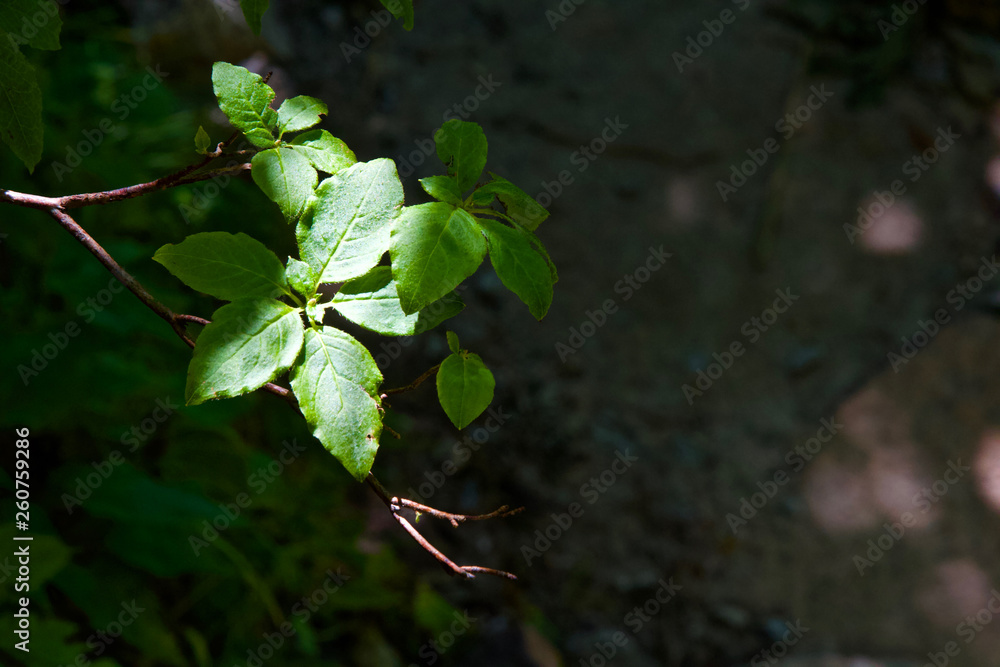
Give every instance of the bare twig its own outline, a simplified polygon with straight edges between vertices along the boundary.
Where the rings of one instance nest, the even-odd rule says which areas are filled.
[[[393,506],[407,507],[421,513],[425,513],[439,519],[447,520],[455,527],[467,521],[477,521],[495,518],[502,518],[515,515],[523,511],[524,507],[512,509],[505,505],[490,513],[478,515],[465,515],[446,512],[409,500],[392,497]]]
[[[451,573],[471,578],[480,573],[488,574],[517,581],[515,574],[500,570],[478,566],[459,566],[437,549],[413,527],[408,520],[399,513],[403,506],[430,514],[434,517],[448,519],[456,528],[460,522],[508,516],[521,512],[522,508],[509,511],[506,505],[492,513],[485,515],[461,515],[444,512],[405,499],[401,500],[394,496],[390,497],[383,485],[376,478],[373,473],[369,472],[366,481],[383,502],[390,510],[394,519],[427,551],[437,559]]]

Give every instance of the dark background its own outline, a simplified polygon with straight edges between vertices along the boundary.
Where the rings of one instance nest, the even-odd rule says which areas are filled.
[[[515,518],[460,527],[420,522],[425,533],[456,561],[514,570],[521,581],[453,580],[397,527],[373,493],[354,482],[279,399],[261,394],[156,415],[159,404],[181,403],[188,348],[131,294],[106,292],[110,275],[42,212],[0,209],[0,293],[5,443],[19,426],[32,430],[32,650],[29,661],[12,650],[12,556],[0,551],[0,663],[18,665],[166,665],[317,665],[765,665],[828,667],[923,666],[933,655],[957,665],[996,665],[1000,622],[983,609],[1000,584],[1000,372],[997,279],[967,283],[993,256],[999,234],[1000,4],[956,1],[898,4],[899,29],[886,33],[895,6],[841,1],[704,2],[564,1],[565,21],[550,22],[558,3],[418,0],[412,33],[393,20],[366,45],[358,30],[379,25],[377,3],[273,1],[259,39],[250,34],[235,2],[72,2],[63,7],[62,51],[30,54],[42,77],[46,128],[44,158],[31,177],[7,149],[0,150],[0,187],[47,196],[101,190],[154,179],[196,160],[191,140],[200,124],[219,142],[231,133],[211,94],[210,64],[222,59],[268,73],[280,97],[308,93],[330,104],[325,126],[365,160],[386,156],[403,166],[456,104],[465,104],[490,141],[489,167],[536,195],[561,187],[539,232],[561,272],[553,308],[539,325],[486,265],[470,280],[464,313],[448,323],[497,375],[496,408],[511,416],[466,462],[455,457],[458,434],[440,410],[430,383],[393,401],[388,422],[403,438],[384,437],[374,470],[394,494],[438,480],[426,502],[447,510],[484,512],[504,503],[528,508]],[[245,231],[284,255],[294,251],[292,232],[248,178],[213,192],[204,183],[79,212],[78,221],[161,300],[175,310],[208,317],[217,304],[186,289],[149,258],[157,248],[203,230]],[[446,350],[442,328],[417,339],[384,369],[387,387],[405,385],[441,358]],[[231,526],[195,555],[189,540],[242,492],[254,499]],[[82,330],[26,385],[18,369],[70,323]],[[717,187],[771,139],[780,147],[724,202]],[[844,230],[898,180],[906,190],[858,236]],[[168,75],[123,119],[115,103],[157,66]],[[304,619],[297,603],[339,571],[349,579]],[[628,126],[590,162],[576,152],[600,136],[610,118]],[[94,638],[134,602],[142,611],[110,645]],[[424,201],[416,178],[441,171],[433,156],[403,179],[409,204]],[[95,145],[69,175],[54,166],[84,140]],[[68,512],[65,500],[89,475],[100,484]],[[705,47],[678,72],[675,56],[701,34]],[[658,271],[635,273],[660,246],[672,255]],[[296,633],[269,652],[266,639],[287,619]],[[683,393],[701,371],[717,376],[701,396]],[[291,464],[277,466],[283,442],[306,445]],[[768,313],[779,289],[797,297],[783,314]],[[6,445],[1,486],[12,490],[13,446]],[[483,77],[501,83],[486,99],[469,101]],[[743,525],[732,521],[745,499],[761,506]],[[948,129],[959,137],[937,156],[934,139]],[[620,475],[606,472],[626,452],[637,461]],[[574,502],[583,509],[567,528],[555,522]],[[654,597],[666,582],[682,588],[664,605]],[[927,151],[935,163],[915,173],[913,158]],[[776,125],[797,112],[801,121],[791,134]],[[147,430],[137,447],[122,437],[135,427]],[[830,419],[836,436],[810,442]],[[913,359],[902,357],[905,337],[920,347]],[[392,341],[364,337],[376,355]],[[914,336],[941,309],[943,323]],[[620,287],[626,276],[645,280],[638,289]],[[268,464],[281,472],[262,484]]]

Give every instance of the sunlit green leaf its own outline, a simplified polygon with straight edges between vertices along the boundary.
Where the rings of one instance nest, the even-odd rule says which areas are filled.
[[[301,95],[296,97],[287,99],[282,103],[277,112],[278,116],[277,122],[280,133],[299,131],[316,125],[328,111],[326,104],[320,100],[309,96]]]
[[[221,109],[227,116],[235,127],[243,133],[250,142],[259,147],[266,148],[274,145],[275,141],[267,116],[276,113],[268,107],[275,95],[274,91],[267,85],[259,75],[251,73],[247,69],[224,62],[215,62],[212,73],[213,87]]]
[[[307,157],[317,170],[330,174],[335,174],[357,162],[356,156],[343,141],[335,137],[325,130],[313,130],[298,135],[294,137],[289,147]]]
[[[286,278],[290,286],[295,289],[298,293],[307,299],[312,298],[316,291],[318,283],[318,276],[309,264],[294,258],[289,258],[286,266],[285,273]]]
[[[220,299],[231,301],[248,297],[276,297],[289,292],[284,269],[276,255],[260,242],[243,233],[231,234],[224,232],[206,232],[189,236],[179,244],[169,244],[162,247],[154,254],[153,259],[164,266],[173,275],[192,288]]]
[[[438,175],[420,179],[421,185],[426,192],[436,199],[458,206],[462,206],[463,202],[462,193],[455,179],[449,176],[442,176]]]
[[[487,155],[487,140],[479,124],[453,119],[446,122],[434,135],[438,156],[447,167],[448,174],[455,178],[459,191],[464,193],[474,185],[479,178],[485,166]]]
[[[397,283],[401,306],[405,313],[416,312],[448,293],[478,268],[484,258],[487,247],[482,232],[470,214],[449,204],[436,202],[405,208],[393,229],[390,253],[394,277]]]
[[[296,232],[302,260],[308,262],[320,277],[320,282],[339,282],[364,275],[375,266],[388,248],[392,224],[398,215],[403,199],[403,191],[393,161],[388,159],[378,159],[368,162],[356,164],[324,180],[315,191],[316,196],[301,219]]]
[[[553,278],[545,258],[532,245],[525,233],[494,220],[479,219],[479,223],[486,232],[491,262],[502,283],[528,305],[530,311],[535,318],[541,320],[549,309],[553,296]]]
[[[428,330],[460,312],[465,306],[455,294],[449,294],[416,313],[406,314],[402,310],[390,267],[378,266],[364,276],[345,283],[333,299],[334,308],[349,320],[367,329],[385,335],[410,335]]]
[[[524,228],[533,231],[548,217],[549,213],[529,195],[511,182],[491,172],[492,181],[477,189],[477,195],[488,195],[495,194],[504,206],[508,215]]]
[[[439,400],[445,412],[457,429],[465,428],[487,408],[493,399],[495,384],[494,377],[478,355],[467,352],[460,352],[449,355],[441,365],[436,378]]]
[[[317,172],[307,158],[284,146],[283,146],[259,152],[253,156],[251,173],[254,181],[268,197],[278,205],[287,221],[294,222],[302,213],[306,204],[313,193],[318,180]]]
[[[187,404],[194,405],[211,399],[232,397],[255,390],[292,366],[303,344],[303,327],[298,310],[272,299],[247,297],[217,309],[211,322],[200,334],[189,369],[185,397]]]
[[[305,334],[304,355],[291,371],[291,385],[301,409],[315,436],[345,467],[359,481],[364,479],[371,467],[378,447],[378,439],[382,429],[377,392],[382,377],[372,356],[362,344],[347,334],[332,327],[323,327],[319,330],[308,329]]]

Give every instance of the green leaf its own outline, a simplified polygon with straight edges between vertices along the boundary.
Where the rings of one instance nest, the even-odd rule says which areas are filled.
[[[261,31],[261,18],[268,8],[269,0],[240,0],[240,5],[248,25],[255,35],[259,35]]]
[[[290,286],[306,299],[310,299],[315,295],[319,280],[317,275],[310,265],[297,259],[289,257],[285,270],[285,276]]]
[[[443,176],[439,175],[420,179],[420,183],[424,190],[435,199],[461,207],[464,203],[461,192],[455,179],[449,176]]]
[[[43,145],[42,98],[34,70],[26,59],[15,47],[6,34],[0,33],[0,137],[32,173],[41,157]]]
[[[318,174],[308,159],[285,146],[259,152],[253,156],[251,174],[254,181],[269,198],[276,203],[287,221],[294,222],[302,213],[317,184]]]
[[[522,300],[536,319],[541,320],[547,312],[551,304],[553,296],[553,278],[545,258],[532,245],[525,233],[494,220],[478,219],[479,223],[486,232],[491,262],[502,283]]]
[[[484,192],[482,188],[474,190],[470,196],[471,202],[474,206],[481,207],[490,206],[495,199],[495,193],[489,192]]]
[[[220,308],[213,314],[213,320],[199,335],[189,368],[185,396],[187,405],[195,405],[211,399],[232,397],[255,390],[292,366],[303,344],[303,329],[299,310],[272,299],[262,298],[239,299]]]
[[[208,134],[202,126],[199,126],[199,128],[194,139],[196,152],[200,154],[205,154],[208,152],[208,148],[210,144],[210,138]]]
[[[412,0],[380,0],[383,5],[393,14],[395,18],[404,20],[404,29],[408,31],[413,30],[414,20],[414,10]]]
[[[263,121],[273,136],[273,132],[277,129],[278,117],[277,112],[272,107],[268,106],[263,110],[262,117]]]
[[[385,335],[410,335],[428,330],[445,320],[458,314],[465,306],[456,295],[449,294],[417,313],[405,314],[400,306],[396,283],[392,279],[391,267],[377,266],[367,274],[344,284],[332,300],[333,307],[349,320],[369,330]]]
[[[343,141],[335,137],[326,130],[314,130],[295,136],[289,147],[307,157],[316,169],[331,174],[335,174],[357,162],[356,156]]]
[[[372,356],[362,344],[347,334],[332,327],[323,327],[318,331],[312,328],[305,332],[304,355],[291,371],[291,385],[303,413],[315,436],[345,467],[357,480],[362,481],[370,470],[378,447],[378,440],[382,427],[377,391],[382,377]]]
[[[289,293],[288,283],[285,278],[285,270],[277,256],[260,242],[243,233],[231,234],[224,232],[205,232],[189,236],[178,245],[168,244],[162,247],[154,254],[153,259],[165,267],[172,274],[186,284],[196,290],[223,300],[232,301],[248,297],[275,297]]]
[[[247,69],[224,62],[215,62],[212,73],[213,87],[221,109],[237,129],[242,132],[251,143],[258,147],[267,148],[275,145],[275,140],[267,117],[276,113],[268,107],[275,95],[274,91],[267,85],[259,75],[251,73]],[[270,114],[265,113],[270,109]]]
[[[549,269],[553,284],[559,281],[557,270],[555,265],[541,241],[533,232],[526,230],[521,230],[532,246],[543,258],[547,264]]]
[[[479,124],[453,119],[446,122],[434,135],[438,156],[447,167],[448,174],[455,178],[459,191],[464,192],[471,188],[479,178],[486,163],[487,151],[487,140]]]
[[[315,125],[321,121],[321,117],[328,113],[327,105],[322,101],[312,97],[303,95],[287,99],[282,103],[277,112],[278,116],[277,122],[279,133],[292,132],[306,129]]]
[[[418,334],[432,329],[441,323],[459,314],[465,307],[458,293],[453,291],[420,310],[416,328],[413,333]]]
[[[320,282],[340,282],[364,275],[377,264],[389,246],[392,223],[398,215],[403,201],[403,191],[393,161],[385,158],[354,165],[324,180],[319,186],[296,231],[301,258],[312,266],[320,278]]]
[[[456,354],[460,352],[460,343],[459,338],[455,332],[451,331],[446,331],[446,337],[448,346],[451,351]]]
[[[57,50],[61,48],[59,39],[62,23],[58,6],[53,2],[39,2],[39,0],[4,0],[0,5],[0,32],[8,33],[4,38],[4,42],[10,42],[11,46],[26,44],[34,48],[44,50]]]
[[[466,211],[445,203],[436,202],[405,208],[393,230],[390,251],[394,276],[397,283],[401,306],[405,313],[416,312],[448,293],[475,271],[484,259],[487,247],[486,242],[474,218]]]
[[[487,408],[493,399],[495,384],[494,377],[478,355],[467,352],[463,352],[450,355],[445,359],[437,373],[437,385],[439,401],[452,423],[459,429],[465,428]]]
[[[530,231],[535,230],[549,215],[548,211],[539,204],[529,195],[511,182],[491,172],[493,180],[478,189],[476,193],[495,194],[505,206],[508,215],[519,224]]]

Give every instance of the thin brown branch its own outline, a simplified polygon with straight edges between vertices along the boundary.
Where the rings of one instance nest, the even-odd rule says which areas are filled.
[[[226,156],[224,149],[227,142],[220,143],[215,151],[206,155],[203,159],[176,172],[149,182],[101,192],[84,193],[54,198],[33,195],[7,190],[0,190],[0,200],[20,206],[43,210],[58,209],[66,210],[88,206],[101,205],[145,195],[157,191],[215,178],[219,176],[236,174],[250,169],[250,163],[244,162],[215,169],[197,172],[216,158]],[[251,151],[238,151],[235,155],[242,155]]]
[[[206,326],[211,323],[211,321],[198,316],[183,314],[176,314],[175,317],[180,320],[189,322],[201,325]]]
[[[411,383],[403,387],[386,390],[383,392],[383,396],[401,393],[415,389],[426,380],[438,372],[441,364],[439,363],[424,373]]]
[[[461,515],[444,512],[414,502],[389,495],[384,487],[370,471],[366,478],[366,482],[389,509],[393,517],[411,536],[415,541],[438,560],[451,573],[471,578],[480,573],[492,575],[517,581],[515,574],[500,570],[478,566],[460,566],[455,563],[434,546],[412,526],[408,520],[399,513],[403,506],[430,514],[435,517],[448,519],[455,526],[464,521],[510,516],[519,512],[524,508],[508,511],[506,505],[492,513],[485,515]]]
[[[144,287],[111,257],[104,248],[93,239],[71,216],[58,208],[51,208],[48,212],[54,218],[96,257],[116,279],[132,292],[140,301],[168,323],[174,330],[189,346],[193,347],[194,343],[187,337],[183,324],[170,309],[155,299]]]
[[[410,500],[393,497],[392,501],[394,505],[409,508],[421,513],[425,513],[436,518],[446,520],[456,527],[461,523],[468,521],[477,521],[512,516],[524,511],[524,506],[512,509],[505,505],[490,513],[478,515],[468,515],[445,512]]]

